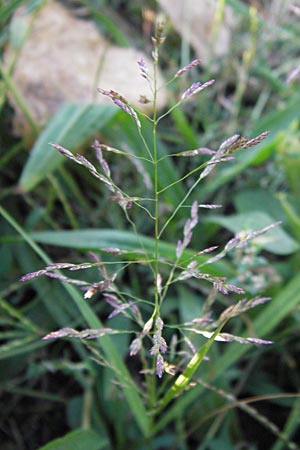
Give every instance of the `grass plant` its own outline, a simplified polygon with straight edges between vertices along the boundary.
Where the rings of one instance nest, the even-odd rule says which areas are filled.
[[[293,436],[297,436],[299,400],[296,390],[298,374],[291,368],[288,389],[278,388],[263,364],[271,363],[273,348],[297,334],[300,283],[297,275],[299,224],[296,169],[290,162],[285,142],[295,149],[299,127],[294,119],[288,135],[277,131],[298,114],[295,99],[288,100],[286,109],[272,113],[252,127],[251,138],[238,134],[230,135],[219,145],[209,146],[209,136],[200,148],[197,137],[182,111],[197,98],[204,98],[219,83],[212,78],[188,83],[197,72],[200,61],[195,59],[177,71],[167,84],[174,94],[168,110],[160,114],[156,107],[160,89],[156,75],[164,39],[163,25],[158,22],[153,39],[153,68],[147,67],[142,59],[138,63],[140,74],[151,87],[153,97],[141,101],[153,103],[153,115],[149,116],[132,107],[120,93],[99,88],[99,94],[109,97],[118,108],[66,104],[40,134],[24,166],[16,188],[4,190],[1,196],[0,214],[4,220],[2,245],[3,273],[8,274],[11,282],[2,289],[0,306],[3,313],[1,335],[2,387],[5,394],[45,401],[47,405],[57,403],[62,417],[67,410],[69,429],[60,431],[60,439],[45,434],[43,441],[29,439],[24,427],[19,446],[23,449],[27,438],[33,447],[43,450],[76,448],[83,449],[202,449],[233,448],[245,439],[250,430],[242,423],[253,420],[271,435],[268,442],[275,442],[272,450],[299,448]],[[269,168],[278,167],[285,176],[289,193],[276,198],[267,190],[257,186],[255,168],[269,159],[277,144],[280,150]],[[237,125],[255,58],[256,43],[254,34],[251,41],[251,60],[243,61],[246,77],[237,84],[232,120],[226,131]],[[7,198],[21,194],[31,212],[22,222],[22,214],[12,212]],[[283,413],[277,422],[252,402],[272,401]],[[163,141],[171,117],[177,125],[175,145],[168,147]],[[104,135],[105,145],[98,137],[84,155],[74,151],[100,129]],[[58,387],[60,378],[72,381],[70,395],[61,388],[62,395],[52,391],[51,383]],[[7,157],[1,157],[0,163],[4,169],[20,150],[17,145]],[[286,367],[295,360],[286,348],[278,352]],[[252,8],[248,19],[256,34],[260,21]],[[230,181],[233,189],[232,202],[227,200],[226,187]],[[225,208],[234,204],[235,214],[223,214],[223,199]],[[251,445],[250,433],[248,448],[262,448],[260,443]],[[9,74],[5,73],[4,81],[11,90]],[[221,226],[228,230],[223,237],[217,233]],[[19,272],[25,273],[21,280],[24,284],[16,282]],[[43,208],[37,198],[39,194],[45,200]],[[48,379],[48,390],[39,382]],[[5,450],[13,448],[6,438]],[[57,212],[63,213],[64,219],[57,220]],[[45,145],[52,145],[45,157]],[[297,151],[291,152],[297,165]],[[12,270],[14,260],[18,261],[17,269]],[[184,136],[184,146],[176,139]],[[47,176],[49,183],[47,189],[43,182]],[[243,170],[246,179],[239,178]]]

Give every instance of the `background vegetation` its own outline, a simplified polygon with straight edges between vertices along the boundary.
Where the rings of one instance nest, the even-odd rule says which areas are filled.
[[[162,413],[148,438],[140,397],[135,396],[134,389],[123,389],[113,370],[116,365],[141,388],[138,360],[128,356],[131,335],[112,336],[113,347],[105,340],[84,345],[80,340],[41,340],[45,334],[64,327],[99,328],[99,319],[107,325],[122,329],[128,325],[124,316],[107,319],[111,309],[98,297],[83,302],[82,293],[56,280],[37,278],[23,285],[17,281],[23,274],[37,270],[53,261],[83,262],[88,260],[87,250],[96,251],[103,247],[135,248],[127,223],[117,206],[113,205],[105,189],[85,170],[69,161],[45,156],[45,145],[51,140],[92,158],[91,143],[95,137],[118,148],[128,147],[138,154],[141,142],[133,131],[132,120],[115,108],[65,104],[42,130],[33,123],[31,134],[17,139],[12,132],[13,112],[7,95],[17,96],[11,75],[1,62],[0,105],[1,109],[0,162],[1,180],[0,317],[1,449],[126,449],[272,449],[299,448],[299,380],[300,262],[299,249],[300,227],[300,107],[299,75],[300,53],[299,9],[285,9],[280,18],[264,14],[264,4],[229,0],[240,22],[228,54],[217,58],[212,55],[210,64],[187,75],[183,82],[187,85],[197,80],[217,79],[215,85],[193,101],[174,111],[159,127],[160,145],[163,152],[170,153],[201,147],[218,148],[221,142],[236,132],[252,137],[266,130],[270,131],[268,138],[249,152],[238,154],[234,162],[218,167],[193,196],[200,203],[223,204],[222,210],[201,213],[201,222],[193,238],[192,247],[196,249],[225,244],[233,234],[249,228],[260,229],[277,220],[282,222],[274,242],[266,235],[243,252],[233,252],[211,269],[244,288],[249,296],[271,296],[273,300],[243,316],[231,325],[230,332],[255,336],[275,341],[272,346],[261,347],[215,343],[198,373],[202,383],[186,392]],[[151,50],[145,30],[145,10],[156,13],[159,9],[155,2],[78,0],[67,4],[75,10],[81,8],[113,42]],[[163,312],[170,323],[187,322],[200,315],[206,289],[192,285],[190,290],[182,286],[173,290]],[[167,79],[194,57],[193,51],[168,23],[167,39],[162,51],[162,64]],[[130,163],[119,165],[118,154],[109,158],[110,167],[124,180],[124,189],[138,194],[143,191],[142,178]],[[10,25],[11,17],[22,1],[3,1],[0,14],[1,32],[1,53],[14,37]],[[148,283],[143,270],[133,265],[122,276],[123,290],[133,289],[141,298]],[[180,216],[167,231],[165,256],[169,257],[182,233],[184,218]],[[163,184],[170,183],[175,169],[179,175],[194,168],[193,163],[177,159],[163,168]],[[186,183],[170,191],[166,204],[171,211],[176,206],[180,189],[190,187]],[[133,219],[145,237],[151,230],[134,209]],[[170,106],[184,87],[170,88]],[[233,299],[219,297],[216,309],[228,306]],[[94,269],[83,274],[92,283],[98,276]],[[39,8],[42,2],[27,2],[30,9]],[[66,240],[65,229],[74,232]],[[94,234],[82,232],[93,227]],[[66,434],[65,440],[54,440]]]

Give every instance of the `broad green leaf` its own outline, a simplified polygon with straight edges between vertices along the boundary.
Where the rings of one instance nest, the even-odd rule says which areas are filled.
[[[102,248],[113,247],[126,251],[135,258],[140,258],[144,255],[139,250],[145,250],[148,254],[153,255],[155,247],[155,239],[142,235],[137,235],[133,232],[121,230],[101,229],[82,229],[80,230],[34,232],[30,234],[31,238],[41,243],[77,249],[91,250],[98,251]],[[229,265],[223,261],[219,261],[213,265],[205,267],[206,271],[212,274],[222,274],[229,277],[232,271]],[[171,260],[175,260],[176,250],[176,245],[160,241],[159,244],[159,250],[161,257]],[[192,258],[197,251],[185,250],[183,255],[183,259]],[[206,256],[200,255],[197,260],[204,263],[208,259]]]
[[[107,450],[110,448],[109,443],[106,438],[100,437],[95,431],[91,430],[78,429],[67,434],[63,437],[54,440],[44,446],[39,448],[39,450],[88,450]]]
[[[198,292],[193,292],[185,287],[185,286],[181,284],[177,287],[178,293],[178,308],[180,316],[180,323],[186,323],[190,322],[196,317],[201,317],[202,315],[203,300]]]
[[[253,211],[248,213],[236,214],[229,216],[211,216],[207,221],[221,225],[235,233],[246,231],[257,231],[275,222],[274,218],[263,212],[259,211]],[[260,247],[272,253],[280,255],[285,255],[290,254],[298,250],[299,246],[297,242],[285,232],[281,226],[277,226],[257,238]]]
[[[15,50],[20,50],[22,46],[23,45],[28,33],[31,25],[29,16],[27,14],[27,16],[23,14],[22,15],[18,15],[11,21],[10,28],[10,43]]]
[[[256,211],[260,211],[266,213],[276,221],[278,220],[283,221],[285,220],[285,214],[282,207],[279,199],[275,197],[273,193],[265,189],[260,188],[258,189],[254,189],[241,191],[235,196],[234,200],[234,204],[236,208],[238,213],[251,213]]]
[[[75,150],[98,131],[100,131],[116,113],[117,109],[110,105],[99,105],[65,104],[58,111],[40,135],[33,147],[21,175],[19,182],[19,187],[22,192],[27,192],[33,189],[36,185],[47,177],[50,173],[61,165],[66,159],[56,150],[49,146],[49,142],[53,141],[71,150]]]

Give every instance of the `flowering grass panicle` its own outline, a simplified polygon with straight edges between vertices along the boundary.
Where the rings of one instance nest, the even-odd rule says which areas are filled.
[[[78,286],[85,291],[84,297],[87,301],[97,294],[106,304],[109,309],[105,320],[110,321],[120,314],[132,322],[131,328],[124,330],[107,327],[79,331],[69,326],[45,335],[44,339],[69,338],[96,339],[108,334],[128,333],[132,336],[129,351],[130,356],[141,355],[144,374],[155,374],[161,379],[167,366],[178,362],[170,344],[175,334],[169,331],[176,329],[193,350],[193,357],[186,363],[186,367],[161,399],[157,399],[151,403],[165,406],[187,386],[214,341],[229,342],[235,341],[241,344],[268,344],[272,342],[252,337],[246,338],[221,332],[228,320],[270,299],[266,298],[243,299],[236,301],[236,297],[231,298],[232,303],[214,319],[213,305],[219,294],[229,297],[233,294],[238,297],[246,293],[242,288],[235,285],[225,276],[210,274],[208,267],[224,258],[232,249],[244,247],[253,239],[267,232],[279,222],[272,224],[260,230],[252,230],[243,236],[239,235],[229,240],[221,251],[212,256],[207,255],[217,251],[219,247],[214,245],[193,251],[189,249],[199,222],[199,208],[210,209],[221,208],[219,204],[200,204],[196,198],[195,189],[218,165],[234,160],[236,151],[249,149],[264,140],[269,133],[265,132],[251,139],[236,134],[226,139],[217,150],[201,147],[168,155],[164,158],[189,158],[200,161],[196,167],[163,188],[159,182],[160,166],[163,161],[158,152],[157,129],[158,123],[175,108],[214,84],[215,80],[193,82],[179,97],[179,101],[168,111],[159,116],[155,108],[152,117],[147,117],[131,106],[123,95],[112,90],[97,89],[99,93],[110,98],[115,105],[132,118],[144,150],[144,156],[137,156],[126,149],[111,147],[96,140],[93,145],[97,165],[89,161],[85,156],[75,155],[69,150],[56,143],[49,144],[68,159],[84,167],[111,192],[111,200],[116,200],[121,207],[141,246],[133,252],[115,247],[104,247],[100,249],[103,260],[92,254],[92,261],[77,265],[72,263],[64,262],[49,265],[43,269],[23,276],[20,281],[28,281],[42,275]],[[210,290],[203,305],[203,315],[190,324],[170,324],[167,314],[163,319],[164,306],[169,300],[170,289],[175,290],[178,283],[205,286],[204,293],[210,285]],[[135,167],[143,167],[143,161],[149,165],[147,188],[151,193],[150,197],[138,197],[134,192],[126,193],[114,179],[114,174],[102,152],[114,153],[117,157],[135,159]],[[166,258],[161,254],[161,234],[172,225],[178,213],[187,207],[190,213],[183,226],[183,238],[169,244],[174,247],[173,256]],[[154,70],[152,75],[142,58],[138,63],[141,75],[152,86],[154,109],[159,91],[155,69],[159,61],[159,47],[164,42],[163,25],[159,23],[153,38],[153,54]],[[185,185],[185,179],[191,179],[192,174],[196,178],[168,217],[160,211],[166,211],[164,193],[177,184]],[[142,209],[147,215],[152,238],[150,246],[145,244],[129,210],[134,207]],[[124,289],[121,278],[128,268],[140,265],[142,269],[137,269],[138,276],[142,273],[141,286],[145,282],[143,299],[131,287]],[[101,279],[91,283],[64,275],[60,271],[75,271],[97,267]],[[171,81],[175,82],[181,75],[198,67],[201,61],[197,59],[177,71]],[[199,350],[193,346],[192,335],[200,335],[208,340]],[[144,120],[152,126],[153,141],[149,143],[144,135]],[[116,269],[111,258],[116,258]],[[153,387],[149,388],[153,396]]]

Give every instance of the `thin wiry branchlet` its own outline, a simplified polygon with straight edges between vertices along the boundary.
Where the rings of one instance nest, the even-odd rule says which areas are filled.
[[[214,251],[220,247],[218,246],[211,246],[213,247],[209,247],[200,251],[196,253],[196,256],[198,256],[202,254],[205,254],[210,253]]]
[[[110,196],[111,200],[116,200],[123,209],[124,210],[131,208],[133,202],[140,200],[138,197],[125,197],[122,192],[112,181],[110,177],[110,171],[108,166],[106,162],[98,150],[98,155],[99,161],[103,170],[107,176],[105,176],[97,171],[94,165],[89,162],[86,158],[81,155],[74,155],[66,149],[57,144],[49,143],[54,147],[61,153],[71,159],[75,162],[86,167],[92,175],[104,183],[109,190],[116,195]],[[94,143],[96,148],[101,150],[101,146]]]
[[[190,278],[194,278],[206,280],[212,283],[214,288],[218,291],[227,296],[229,292],[233,292],[237,294],[242,294],[246,292],[241,288],[231,284],[227,284],[227,277],[215,277],[205,273],[201,272],[199,268],[197,268],[197,261],[192,261],[187,267],[186,269],[182,271],[178,277],[178,280],[185,280]]]
[[[189,349],[190,349],[192,355],[194,355],[198,352],[197,351],[194,345],[190,339],[186,336],[184,336],[184,341]]]
[[[141,350],[142,344],[142,340],[139,336],[138,338],[135,338],[131,343],[129,348],[129,352],[130,356],[134,356]]]
[[[153,189],[153,183],[149,174],[139,159],[133,158],[132,161],[137,170],[137,172],[140,176],[146,188],[150,190],[151,189]]]
[[[97,178],[101,181],[111,190],[115,189],[113,188],[111,180],[106,177],[98,172],[93,164],[90,163],[86,158],[81,155],[74,155],[66,149],[58,144],[53,143],[49,143],[49,145],[53,146],[55,148],[62,154],[73,161],[80,165],[82,165],[86,167],[93,176]]]
[[[111,290],[114,290],[113,283],[116,277],[115,273],[111,278],[100,282],[91,284],[89,287],[83,288],[82,289],[86,291],[83,298],[87,299],[93,297],[96,293],[103,292]]]
[[[211,160],[206,163],[206,167],[200,175],[200,179],[204,178],[211,173],[211,171],[215,168],[216,164],[229,161],[235,159],[231,156],[227,156],[235,152],[239,149],[247,149],[252,147],[258,144],[268,136],[269,132],[266,131],[255,137],[256,138],[249,139],[238,134],[236,134],[225,140],[220,146],[218,151],[212,156]]]
[[[288,85],[292,84],[294,82],[299,82],[300,80],[300,65],[299,65],[290,72],[287,77],[285,83]],[[299,6],[299,10],[300,12],[300,8]]]
[[[142,58],[137,62],[138,64],[140,69],[141,75],[144,78],[148,81],[149,81],[149,71],[147,66],[144,60]]]
[[[185,66],[177,71],[175,75],[177,77],[190,70],[190,69],[195,67],[202,63],[200,59],[195,59]]]
[[[264,132],[253,138],[249,140],[246,140],[246,142],[242,144],[240,148],[245,149],[247,149],[257,145],[263,141],[269,135],[269,131],[264,131]]]
[[[126,210],[131,208],[133,203],[136,201],[137,201],[141,199],[138,197],[125,197],[121,191],[119,191],[117,195],[114,196],[110,196],[110,199],[114,201],[117,201],[120,206],[121,206],[123,210]]]
[[[66,283],[81,286],[86,286],[88,283],[84,281],[71,278],[65,276],[59,273],[54,272],[50,272],[46,271],[45,275],[50,278],[58,279],[59,280]]]
[[[153,355],[157,355],[160,353],[166,353],[167,349],[167,345],[165,339],[162,337],[163,323],[162,319],[159,316],[156,320],[155,325],[155,331],[152,338],[153,344],[152,348],[150,349],[150,353],[153,357]]]
[[[203,316],[199,317],[198,317],[192,320],[191,324],[193,325],[202,326],[213,322],[212,318],[211,317],[210,313],[208,313]],[[189,323],[186,324],[189,325]]]
[[[233,156],[227,156],[220,158],[216,159],[213,161],[207,161],[206,164],[208,166],[210,165],[215,166],[215,165],[220,163],[225,162],[231,161],[235,159]]]
[[[103,336],[107,334],[118,334],[119,332],[113,329],[109,328],[90,329],[86,329],[82,331],[78,331],[72,328],[62,328],[62,329],[52,332],[48,334],[42,338],[44,340],[61,338],[66,337],[84,339],[95,339]]]
[[[160,273],[158,273],[156,279],[156,285],[157,291],[160,295],[161,294],[162,288],[162,278]]]
[[[248,245],[249,242],[254,239],[266,233],[271,229],[275,227],[280,225],[282,223],[281,221],[277,221],[267,226],[260,230],[248,232],[249,233],[240,233],[240,236],[237,237],[240,238],[240,242],[238,243],[237,248],[242,248]]]
[[[185,100],[191,97],[192,96],[197,94],[206,88],[212,85],[215,81],[216,80],[212,79],[204,83],[199,82],[195,82],[182,94],[181,99],[181,100]]]
[[[206,148],[201,148],[193,150],[186,151],[179,154],[178,155],[186,157],[192,157],[201,154],[213,155],[215,157],[211,159],[212,160],[207,162],[208,165],[215,164],[220,162],[229,161],[233,159],[232,157],[221,158],[219,157],[225,154],[227,155],[233,153],[239,149],[247,149],[252,147],[258,144],[264,140],[268,136],[269,132],[265,131],[259,135],[249,140],[249,139],[238,134],[236,134],[225,140],[220,146],[218,151],[213,150]],[[209,172],[213,169],[210,167]],[[204,178],[204,175],[201,176]]]
[[[180,153],[180,156],[187,157],[191,157],[199,155],[213,155],[217,153],[215,152],[217,151],[206,148],[197,148],[199,149],[190,150]]]
[[[76,280],[68,278],[60,274],[51,271],[62,269],[67,269],[71,271],[88,268],[93,266],[90,264],[82,264],[78,265],[69,263],[52,263],[47,265],[44,269],[24,275],[20,280],[22,282],[28,281],[32,279],[44,275],[48,275],[46,276],[59,279],[62,281],[71,282],[69,283],[85,285],[88,284],[80,280]]]
[[[92,263],[81,263],[83,264],[74,265],[68,269],[71,271],[74,271],[86,269],[92,268],[95,265]]]
[[[110,319],[121,313],[123,313],[128,309],[132,309],[133,304],[130,302],[125,303],[120,300],[117,296],[109,293],[104,293],[103,296],[108,304],[113,308],[113,311],[109,314],[108,319]]]
[[[218,155],[223,154],[226,152],[230,152],[231,153],[238,149],[240,145],[247,141],[245,137],[244,139],[241,135],[237,134],[234,134],[234,135],[228,138],[224,141],[221,144],[218,151]]]
[[[188,246],[191,240],[192,236],[192,231],[197,224],[198,222],[198,205],[197,201],[194,201],[192,205],[191,212],[191,218],[187,219],[187,220],[184,226],[184,232],[183,230],[184,237],[183,241],[179,240],[178,239],[176,250],[176,257],[179,258],[182,254],[183,250]]]
[[[247,344],[268,345],[273,344],[273,341],[259,339],[254,337],[250,337],[246,338],[234,335],[227,333],[220,333],[215,337],[215,341],[224,342],[237,342],[241,344]],[[200,330],[195,328],[193,329],[188,329],[188,331],[192,331],[197,334],[199,334],[208,339],[212,337],[213,336],[213,332],[208,331],[204,330]]]
[[[222,208],[222,205],[218,204],[199,204],[198,206],[199,208],[210,209],[215,209]]]
[[[153,325],[153,318],[151,317],[144,325],[141,335],[143,337],[148,334],[151,330]]]
[[[231,239],[227,242],[227,243],[222,251],[216,255],[208,259],[205,263],[206,264],[211,264],[216,262],[220,260],[225,257],[228,252],[234,248],[238,246],[241,240],[239,237],[235,237]]]
[[[120,248],[109,247],[105,247],[107,248],[102,248],[100,249],[101,251],[106,253],[110,253],[114,255],[120,255],[128,253],[128,251],[119,249]]]
[[[19,281],[22,282],[30,281],[31,280],[42,275],[46,274],[47,272],[48,271],[44,269],[29,273],[21,277]]]
[[[231,284],[227,284],[222,282],[218,282],[218,281],[214,283],[214,287],[220,292],[224,295],[228,295],[230,291],[240,295],[245,293],[245,291],[241,288]]]
[[[68,277],[56,271],[56,270],[61,269],[66,269],[72,271],[89,268],[94,266],[94,264],[88,263],[79,264],[79,265],[67,263],[51,263],[44,269],[40,270],[36,272],[30,273],[22,277],[20,281],[27,281],[32,279],[38,276],[45,275],[50,278],[56,279],[62,282],[79,286],[81,286],[81,289],[85,290],[84,298],[90,298],[96,293],[114,289],[113,284],[117,274],[113,274],[111,277],[97,283],[92,284],[84,281]]]
[[[162,355],[160,354],[157,355],[156,364],[156,373],[159,378],[162,378],[164,371],[164,359]]]
[[[55,148],[64,156],[71,160],[72,160],[77,163],[77,159],[76,158],[73,154],[73,153],[68,150],[62,146],[53,142],[49,142],[49,146],[50,145]]]
[[[141,333],[131,342],[129,350],[130,352],[130,356],[135,356],[140,350],[142,346],[142,342],[144,337],[151,331],[153,324],[153,317],[151,317],[144,325]]]
[[[82,164],[83,165],[92,173],[97,173],[97,170],[95,166],[82,155],[78,154],[77,154],[76,158],[78,163]]]
[[[63,269],[70,269],[77,265],[70,263],[50,263],[52,264],[48,264],[45,268],[45,270],[53,270],[58,269],[56,270]]]
[[[219,318],[215,323],[216,326],[224,321],[237,316],[248,311],[249,310],[259,305],[261,305],[272,300],[271,299],[270,297],[255,297],[251,299],[245,298],[244,298],[235,304],[230,306],[223,311]]]
[[[132,116],[136,123],[139,128],[141,128],[141,124],[136,112],[135,111],[129,104],[127,100],[120,94],[115,91],[111,90],[105,90],[100,88],[96,89],[103,95],[107,96],[121,109],[128,114]]]
[[[178,277],[179,278],[177,279],[182,281],[193,277],[194,278],[198,278],[200,271],[197,267],[196,269],[197,264],[198,264],[196,260],[192,260],[188,265],[186,269],[182,271]]]
[[[112,152],[118,154],[126,155],[127,153],[118,149],[114,148],[104,144],[99,143],[98,139],[93,142],[92,148],[93,147],[96,151],[98,147],[99,148],[104,151]]]
[[[94,148],[96,153],[96,156],[106,176],[110,178],[111,175],[110,170],[108,164],[104,158],[101,150],[101,146],[100,146],[98,141],[96,139],[91,147]]]
[[[234,248],[238,246],[240,242],[240,238],[239,237],[235,237],[231,239],[226,243],[226,244],[224,248],[225,251],[227,252]]]

